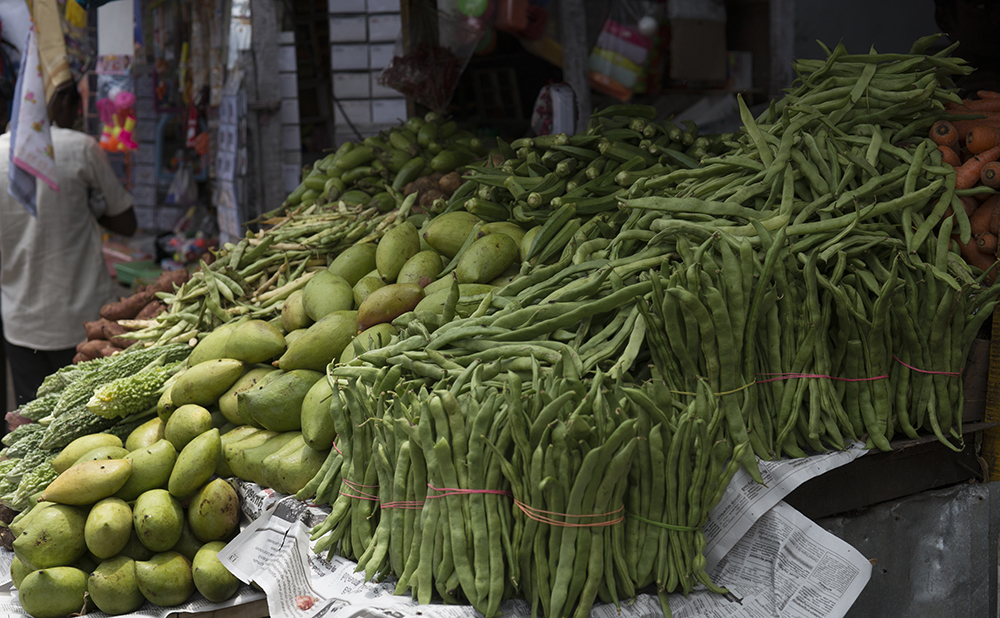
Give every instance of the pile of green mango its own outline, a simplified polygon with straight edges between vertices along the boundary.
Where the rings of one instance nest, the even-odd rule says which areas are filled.
[[[146,602],[165,607],[183,604],[197,591],[210,601],[219,602],[231,598],[242,584],[221,563],[217,555],[238,531],[241,502],[233,486],[215,474],[221,454],[221,440],[218,428],[197,432],[195,426],[173,425],[167,433],[166,423],[157,417],[134,430],[123,443],[119,437],[103,433],[85,435],[68,444],[51,463],[60,475],[41,492],[38,504],[18,515],[9,525],[15,536],[10,572],[23,610],[35,618],[56,618],[96,609],[112,615],[133,612]]]

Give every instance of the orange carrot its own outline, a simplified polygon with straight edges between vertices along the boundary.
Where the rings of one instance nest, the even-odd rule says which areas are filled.
[[[983,152],[1000,144],[1000,128],[995,127],[983,124],[975,127],[970,131],[966,137],[965,144],[967,149],[974,154]]]
[[[981,171],[985,164],[1000,158],[1000,146],[996,146],[972,157],[965,162],[960,167],[956,169],[956,189],[962,189],[972,188],[979,180]]]
[[[997,250],[997,235],[990,233],[987,233],[980,235],[976,238],[977,246],[980,252],[995,257]]]
[[[950,121],[955,127],[958,133],[960,142],[964,142],[964,140],[970,131],[977,126],[984,125],[996,127],[1000,127],[1000,113],[993,115],[989,115],[984,118],[963,120],[952,120]]]
[[[994,161],[984,165],[984,166],[980,173],[980,180],[983,185],[996,189],[996,188],[1000,188],[1000,161]]]
[[[985,254],[979,250],[977,239],[973,237],[968,243],[962,244],[958,235],[953,235],[952,238],[959,246],[959,251],[963,258],[969,265],[984,271],[989,271],[987,278],[987,282],[991,284],[995,277],[997,272],[997,261],[995,257]]]
[[[950,147],[939,144],[938,148],[942,155],[942,160],[956,168],[962,164],[961,160],[958,154]]]
[[[932,126],[930,130],[930,137],[938,146],[946,146],[954,149],[959,143],[959,136],[957,131],[952,123],[946,120],[938,120]]]
[[[1000,92],[984,90],[980,90],[976,93],[979,99],[993,99],[1000,98]]]
[[[1000,99],[994,98],[986,98],[988,99],[969,100],[965,100],[964,105],[968,110],[975,112],[996,112],[1000,111]]]

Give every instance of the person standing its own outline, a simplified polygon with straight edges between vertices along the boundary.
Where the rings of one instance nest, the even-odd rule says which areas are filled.
[[[10,131],[0,136],[0,191],[0,310],[5,349],[11,370],[17,406],[32,400],[44,378],[72,361],[77,343],[86,339],[83,322],[98,319],[101,306],[115,299],[117,290],[103,260],[101,227],[127,237],[135,234],[136,224],[131,195],[122,187],[97,141],[87,134],[71,129],[78,119],[81,97],[74,83],[56,93],[48,106],[52,122],[51,132],[59,192],[39,181],[36,190],[37,218],[8,193]],[[103,195],[104,201],[88,199],[91,189]]]

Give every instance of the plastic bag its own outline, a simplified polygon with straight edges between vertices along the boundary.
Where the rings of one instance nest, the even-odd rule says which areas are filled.
[[[170,184],[165,200],[167,204],[182,206],[193,204],[197,201],[198,192],[189,161],[184,160],[180,164]]]
[[[623,101],[630,99],[640,75],[654,46],[653,36],[658,28],[658,21],[652,16],[653,4],[639,0],[615,0],[589,57],[589,74],[591,86],[595,89]]]
[[[432,110],[443,111],[451,99],[461,76],[483,33],[471,25],[468,17],[439,11],[423,2],[416,6],[411,14],[411,26],[409,50],[404,53],[402,33],[396,40],[393,60],[380,72],[378,81],[381,85],[392,88]]]

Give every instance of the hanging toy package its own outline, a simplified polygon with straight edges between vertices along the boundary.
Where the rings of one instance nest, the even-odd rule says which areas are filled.
[[[483,33],[475,27],[466,15],[442,12],[426,2],[420,2],[412,9],[409,48],[404,51],[402,34],[397,38],[393,58],[380,74],[378,80],[381,85],[392,88],[412,99],[416,103],[435,111],[443,111],[450,101],[461,76]]]
[[[131,56],[101,56],[98,65],[97,96],[96,106],[103,125],[100,146],[108,152],[117,152],[132,151],[138,148],[135,132],[136,121],[134,88],[131,76]]]
[[[628,101],[632,96],[639,78],[654,47],[654,38],[659,28],[660,7],[654,2],[635,0],[615,0],[589,57],[589,75],[591,86],[597,90],[622,101]]]

